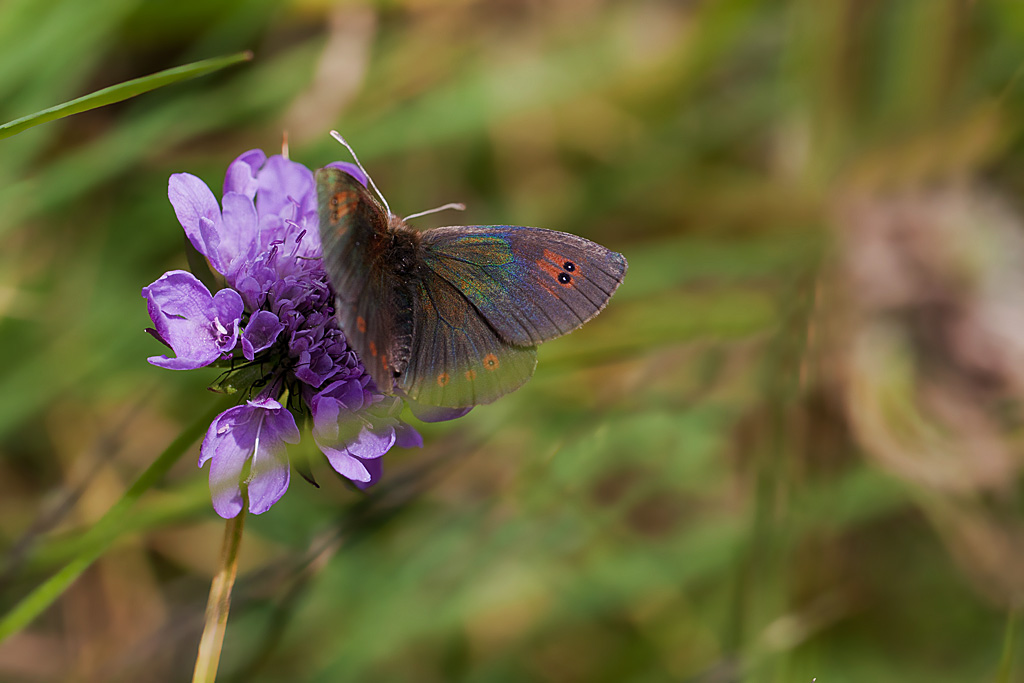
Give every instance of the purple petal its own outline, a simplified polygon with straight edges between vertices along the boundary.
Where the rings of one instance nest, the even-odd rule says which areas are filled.
[[[249,508],[253,514],[260,514],[266,511],[281,498],[288,488],[290,477],[290,469],[285,446],[285,442],[294,444],[299,442],[300,435],[291,412],[281,407],[279,403],[270,399],[263,399],[268,406],[272,404],[278,407],[266,410],[249,478],[248,490],[250,503]]]
[[[217,416],[211,424],[201,447],[200,468],[211,458],[210,485],[213,506],[218,515],[224,518],[232,518],[242,510],[241,476],[246,462],[253,452],[259,429],[259,420],[255,417],[259,409],[247,404],[229,409]]]
[[[213,262],[216,253],[215,246],[207,242],[211,235],[217,236],[221,220],[220,206],[209,187],[199,178],[187,173],[177,173],[170,177],[168,185],[168,196],[177,217],[191,243],[202,254]]]
[[[399,421],[395,424],[396,436],[396,445],[403,448],[423,448],[423,439],[421,434],[409,424]]]
[[[359,488],[364,490],[373,485],[382,477],[382,468],[383,458],[377,458],[372,460],[360,461],[371,478],[367,481],[361,481],[353,480],[353,483]]]
[[[232,282],[236,273],[247,262],[252,260],[258,245],[259,225],[256,209],[251,199],[243,194],[232,192],[224,195],[223,200],[224,209],[216,249],[216,259],[210,258],[221,266],[220,271]]]
[[[244,307],[241,297],[237,292],[230,288],[226,288],[217,292],[213,297],[213,303],[217,318],[221,321],[225,321],[230,320],[236,323],[240,320]],[[234,346],[233,342],[227,350],[231,350]]]
[[[358,166],[352,163],[339,161],[327,164],[326,168],[336,168],[350,175],[360,182],[364,186],[368,186],[368,179],[364,171]]]
[[[449,408],[425,405],[416,402],[411,399],[406,398],[406,402],[414,416],[421,421],[431,423],[452,420],[462,417],[470,412],[473,406],[462,408]]]
[[[228,167],[223,188],[223,196],[236,191],[251,200],[255,197],[258,188],[257,171],[264,163],[266,159],[265,153],[259,149],[255,149],[246,152],[235,159]]]
[[[261,310],[253,314],[243,333],[241,338],[243,353],[247,360],[253,360],[256,353],[263,351],[275,343],[281,332],[285,327],[273,312]]]
[[[308,201],[311,194],[315,200],[315,185],[313,173],[303,165],[286,159],[278,154],[269,158],[258,173],[258,189],[256,203],[260,216],[277,215],[287,219],[293,219],[297,216],[296,209]]]
[[[315,441],[334,469],[345,477],[357,482],[371,482],[371,475],[364,460],[378,459],[392,447],[397,439],[397,433],[394,426],[395,420],[385,420],[373,426],[366,420],[377,419],[370,411],[361,409],[369,405],[364,382],[356,379],[347,379],[331,383],[326,389],[313,395],[309,402],[313,419],[313,435]]]
[[[333,469],[343,476],[357,483],[362,482],[369,484],[371,483],[372,477],[364,462],[351,455],[346,451],[330,448],[321,448]]]
[[[170,271],[142,291],[158,336],[173,349],[176,357],[156,356],[147,359],[154,365],[171,369],[193,369],[207,365],[233,349],[237,341],[239,321],[243,311],[243,302],[237,292],[225,288],[212,297],[204,285],[190,273],[183,271]]]
[[[345,379],[330,384],[321,391],[314,395],[310,402],[310,406],[314,422],[314,435],[319,434],[328,441],[336,439],[339,433],[339,423],[342,413],[352,414],[362,408],[365,400],[365,388],[357,381]]]
[[[278,402],[269,398],[262,398],[230,409],[217,416],[209,428],[201,448],[200,467],[211,459],[210,482],[214,510],[223,518],[232,518],[242,509],[241,477],[247,461],[253,458],[248,481],[251,513],[259,514],[269,509],[284,493],[288,486],[290,474],[284,443],[298,443],[299,433],[292,414]]]
[[[348,445],[348,452],[352,455],[364,460],[381,458],[396,442],[396,430],[390,425],[384,425],[379,427],[364,427],[354,440],[350,441]]]

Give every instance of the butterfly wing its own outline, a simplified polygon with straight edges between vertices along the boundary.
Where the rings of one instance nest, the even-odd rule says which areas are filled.
[[[324,267],[337,295],[335,307],[349,346],[357,352],[367,371],[381,390],[391,393],[394,368],[404,364],[400,348],[408,334],[404,328],[411,328],[411,318],[408,314],[408,291],[387,261],[385,244],[390,241],[387,215],[358,180],[338,169],[322,168],[316,174],[319,208],[319,223]]]
[[[488,403],[518,388],[531,377],[536,366],[536,348],[510,345],[503,341],[459,290],[428,267],[423,267],[415,285],[412,298],[415,336],[407,369],[397,380],[401,389],[413,399],[424,404],[448,407],[464,407]]]
[[[542,229],[508,226],[439,227],[424,233],[422,239],[423,260],[430,270],[458,290],[480,313],[502,340],[517,346],[529,347],[573,331],[599,313],[622,281],[627,267],[624,256],[588,240],[566,233]]]

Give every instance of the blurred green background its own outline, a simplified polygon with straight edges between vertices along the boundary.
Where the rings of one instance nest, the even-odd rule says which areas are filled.
[[[377,3],[163,0],[6,0],[0,4],[0,121],[10,120],[112,84],[199,59],[251,48],[249,63],[0,140],[0,606],[5,610],[81,549],[81,536],[170,441],[218,400],[205,389],[217,370],[173,373],[145,363],[162,349],[142,331],[149,323],[140,289],[171,268],[186,267],[182,233],[165,195],[168,175],[189,170],[219,189],[227,163],[247,148],[276,153],[287,130],[292,158],[313,168],[346,157],[326,132],[337,127],[350,140],[399,215],[457,200],[469,205],[459,222],[535,225],[581,234],[628,256],[626,281],[603,314],[575,334],[543,345],[536,378],[516,393],[452,423],[422,426],[426,448],[387,454],[385,480],[366,497],[318,465],[319,490],[298,479],[271,512],[248,520],[219,681],[688,681],[1024,681],[1014,616],[1024,594],[1024,531],[1020,495],[1024,431],[1024,207],[1024,5],[1017,0],[633,0],[395,0]],[[190,675],[224,523],[212,511],[196,444],[166,480],[135,507],[130,532],[30,627],[0,645],[1,681],[179,681]],[[417,220],[425,228],[455,220],[447,214]]]

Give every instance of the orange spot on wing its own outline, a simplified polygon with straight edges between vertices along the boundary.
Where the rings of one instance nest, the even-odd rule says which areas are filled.
[[[466,371],[465,376],[467,380],[471,381],[475,380],[477,374],[475,370],[469,369],[471,370]]]
[[[366,322],[364,318],[358,315],[356,322],[357,329],[361,333],[366,333]]]
[[[355,192],[347,191],[343,191],[334,194],[331,198],[330,203],[331,218],[333,222],[337,222],[344,216],[351,212],[358,201],[358,197]],[[336,232],[340,234],[344,233],[347,228],[339,226]]]
[[[385,354],[381,354],[381,359],[382,365],[385,370],[388,370],[388,364],[387,357]]]
[[[500,364],[498,359],[495,354],[491,353],[484,357],[483,362],[484,368],[488,370],[488,371],[492,371],[498,368]]]
[[[450,377],[448,373],[443,372],[437,376],[437,382],[438,386],[443,387],[447,385],[450,381]]]
[[[371,355],[375,357],[378,355],[378,351],[375,342],[371,341],[369,343],[369,348]]]

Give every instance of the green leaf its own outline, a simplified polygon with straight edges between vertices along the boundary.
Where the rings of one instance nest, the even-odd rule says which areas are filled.
[[[250,51],[246,51],[227,56],[214,58],[173,68],[106,88],[70,101],[0,125],[0,139],[12,136],[36,125],[125,100],[155,89],[178,82],[202,76],[238,63],[251,60],[253,55]]]

